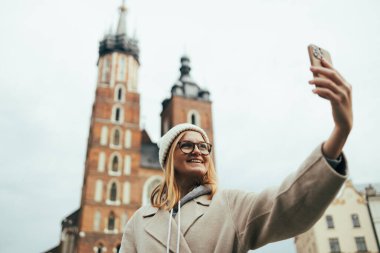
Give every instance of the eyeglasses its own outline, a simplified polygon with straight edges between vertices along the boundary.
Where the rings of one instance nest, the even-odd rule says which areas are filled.
[[[190,141],[182,141],[177,143],[178,146],[183,153],[188,154],[193,152],[195,148],[196,145],[198,149],[200,151],[202,155],[208,155],[211,153],[212,145],[212,144],[204,142],[196,143],[194,143]]]

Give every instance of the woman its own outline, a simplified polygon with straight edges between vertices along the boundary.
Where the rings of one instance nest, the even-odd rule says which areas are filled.
[[[322,67],[312,67],[310,71],[323,76],[312,79],[309,84],[315,85],[314,93],[330,101],[335,125],[331,135],[323,144],[317,147],[294,174],[288,176],[278,188],[268,189],[258,194],[232,190],[217,191],[216,174],[210,154],[212,148],[206,133],[199,127],[189,124],[181,124],[174,127],[163,136],[159,143],[159,159],[164,172],[164,181],[153,191],[151,199],[152,206],[139,208],[129,221],[124,233],[120,252],[179,252],[183,253],[232,252],[246,252],[251,249],[256,249],[268,243],[289,238],[303,232],[309,228],[319,219],[346,179],[346,162],[342,149],[352,128],[351,87],[337,71],[325,60]]]

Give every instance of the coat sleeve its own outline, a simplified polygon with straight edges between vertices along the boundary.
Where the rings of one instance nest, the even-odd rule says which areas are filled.
[[[135,224],[134,223],[135,218],[133,215],[130,220],[128,222],[124,231],[121,243],[121,247],[120,248],[119,253],[136,253],[137,251],[135,245],[135,239],[134,228]]]
[[[320,218],[343,184],[347,176],[338,173],[330,166],[322,154],[320,144],[305,161],[296,172],[288,176],[279,187],[267,189],[258,194],[241,192],[242,191],[226,191],[225,194],[231,215],[239,241],[244,250],[255,249],[269,243],[289,238],[299,234],[307,230]],[[343,154],[343,166],[346,166],[346,160]]]

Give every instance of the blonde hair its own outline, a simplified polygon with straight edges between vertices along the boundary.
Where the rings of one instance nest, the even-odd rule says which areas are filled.
[[[175,177],[174,158],[174,152],[178,143],[187,131],[185,131],[178,135],[171,145],[166,161],[164,171],[164,179],[152,192],[150,200],[153,207],[162,208],[165,210],[170,210],[177,204],[181,197],[180,194],[180,189]],[[206,173],[201,180],[200,184],[206,185],[211,189],[211,193],[209,196],[210,200],[217,191],[217,180],[216,171],[214,166],[212,156],[209,160],[209,165]],[[194,131],[193,129],[188,131]]]

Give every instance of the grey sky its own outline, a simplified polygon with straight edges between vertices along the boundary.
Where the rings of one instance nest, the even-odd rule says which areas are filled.
[[[380,2],[375,0],[356,1],[352,0],[327,1],[275,0],[234,1],[128,0],[128,33],[132,36],[136,28],[141,50],[141,63],[139,83],[142,123],[155,141],[159,136],[159,116],[162,100],[169,96],[170,89],[179,74],[179,57],[186,52],[191,58],[193,78],[202,86],[210,90],[213,103],[213,114],[216,148],[216,157],[220,183],[223,188],[238,188],[257,192],[266,187],[279,184],[284,177],[296,168],[315,147],[328,137],[333,126],[329,104],[312,93],[307,81],[311,79],[306,47],[311,42],[330,50],[335,66],[353,86],[354,104],[354,128],[345,149],[354,183],[380,182],[380,172],[377,160],[380,133],[379,129],[380,87],[378,79],[380,62]],[[40,252],[58,244],[61,219],[79,207],[90,115],[96,84],[96,67],[98,42],[109,28],[115,29],[120,1],[90,0],[75,1],[39,0],[2,1],[0,12],[0,29],[1,33],[0,52],[0,130],[1,136],[0,155],[0,223],[0,252]],[[295,252],[293,242],[289,240],[262,248],[256,252]]]

